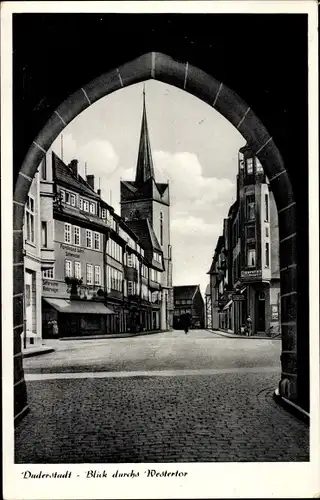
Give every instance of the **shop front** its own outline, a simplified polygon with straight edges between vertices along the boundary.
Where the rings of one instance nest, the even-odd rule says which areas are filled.
[[[59,338],[98,335],[106,335],[108,318],[114,316],[114,312],[100,302],[81,300],[76,300],[52,298],[43,298],[43,338]]]

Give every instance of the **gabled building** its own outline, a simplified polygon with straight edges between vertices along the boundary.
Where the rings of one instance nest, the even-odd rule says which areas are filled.
[[[189,316],[191,320],[191,328],[204,328],[204,302],[199,285],[188,285],[184,286],[176,286],[173,288],[174,296],[174,328],[179,329],[181,328],[180,323],[180,318],[185,315]]]
[[[223,235],[219,237],[209,273],[212,302],[212,319],[213,328],[218,328],[239,334],[243,333],[249,315],[252,321],[252,334],[273,336],[280,333],[280,302],[279,245],[278,216],[274,198],[268,180],[258,159],[254,155],[247,145],[240,149],[238,159],[237,190],[237,200],[229,209],[228,218],[224,220]]]
[[[165,330],[173,326],[173,300],[172,277],[172,256],[170,240],[170,196],[168,183],[158,183],[155,178],[153,162],[148,128],[145,99],[145,93],[143,93],[143,107],[141,128],[136,170],[136,176],[134,181],[120,181],[121,199],[121,215],[124,220],[131,228],[135,228],[139,233],[139,238],[146,243],[149,261],[155,271],[159,271],[162,266],[161,281],[161,329]],[[159,260],[162,253],[163,263]]]

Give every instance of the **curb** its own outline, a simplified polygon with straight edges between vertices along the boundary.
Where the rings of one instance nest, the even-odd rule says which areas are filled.
[[[113,334],[109,334],[94,336],[87,336],[65,337],[60,337],[59,341],[80,340],[85,340],[104,339],[110,339],[121,338],[136,337],[146,335],[150,335],[162,333],[167,332],[166,331],[162,331],[158,330],[160,331],[145,332],[133,333]]]
[[[23,358],[27,358],[37,356],[54,352],[56,350],[53,348],[48,348],[50,347],[39,350],[35,350],[30,352],[23,352]]]
[[[280,395],[278,387],[273,393],[273,398],[276,403],[284,409],[301,421],[308,425],[310,425],[310,415],[304,410],[298,406],[287,399]]]
[[[249,336],[233,334],[216,330],[212,330],[210,329],[209,331],[226,338],[243,339],[252,340],[250,339],[269,340],[281,340],[281,335],[278,335],[274,337],[262,336],[257,336],[255,335]]]

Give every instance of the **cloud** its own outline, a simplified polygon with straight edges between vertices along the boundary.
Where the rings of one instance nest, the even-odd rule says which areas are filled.
[[[74,158],[78,159],[79,163],[79,173],[84,176],[85,168],[85,163],[87,163],[87,174],[93,173],[97,177],[108,177],[114,172],[115,172],[119,165],[119,158],[114,149],[112,144],[107,140],[103,140],[98,138],[83,142],[78,141],[76,137],[69,133],[63,134],[63,159],[65,163],[69,163]],[[61,155],[61,142],[60,138],[53,143],[53,148],[60,157]]]

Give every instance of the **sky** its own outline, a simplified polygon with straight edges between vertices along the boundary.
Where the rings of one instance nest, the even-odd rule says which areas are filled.
[[[208,272],[218,237],[222,234],[223,220],[236,197],[236,181],[238,149],[245,145],[245,140],[235,128],[215,110],[199,99],[175,87],[150,79],[145,85],[147,117],[156,181],[170,183],[171,206],[170,210],[171,226],[171,239],[173,258],[173,285],[199,284],[203,295],[209,280]],[[79,173],[84,177],[86,163],[87,173],[95,175],[95,189],[101,188],[103,198],[120,214],[120,180],[134,180],[138,151],[142,113],[143,84],[139,83],[117,91],[93,104],[71,122],[53,144],[53,149],[67,164],[73,159],[79,159]]]

